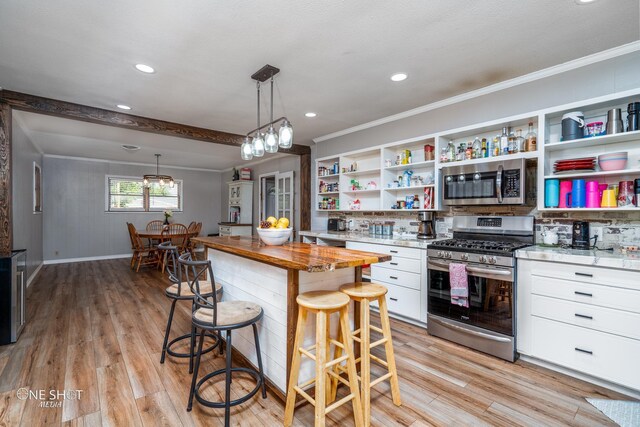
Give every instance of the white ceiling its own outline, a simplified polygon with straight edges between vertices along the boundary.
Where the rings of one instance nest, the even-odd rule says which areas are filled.
[[[278,67],[275,115],[286,114],[293,122],[297,144],[311,144],[314,138],[640,39],[640,0],[600,0],[588,5],[577,5],[575,0],[453,0],[245,1],[193,0],[186,2],[167,0],[113,0],[100,2],[76,0],[4,0],[0,2],[0,86],[17,91],[114,110],[117,103],[133,106],[133,114],[241,134],[255,127],[255,86],[249,75],[267,63]],[[55,120],[42,116],[24,121],[31,127],[41,120],[37,133],[49,134],[45,149],[62,151],[66,135],[82,134],[92,126],[77,121],[78,130],[72,131],[73,124],[61,126],[60,141],[54,143]],[[99,135],[80,136],[77,144],[67,141],[67,150],[76,150],[89,139],[103,140],[112,130]],[[133,68],[137,62],[155,66],[157,73],[146,76]],[[398,83],[391,82],[388,77],[399,70],[409,74],[408,80]],[[236,149],[227,160],[228,166],[239,163]],[[318,112],[315,119],[304,118],[306,111]],[[161,146],[163,138],[154,135],[135,138],[153,138]],[[263,114],[266,118],[267,96],[263,96]],[[188,142],[189,151],[204,144]]]

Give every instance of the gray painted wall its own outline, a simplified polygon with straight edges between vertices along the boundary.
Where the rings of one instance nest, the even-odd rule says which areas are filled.
[[[156,173],[153,167],[44,156],[44,259],[49,260],[105,256],[131,253],[126,222],[131,222],[138,228],[144,228],[148,222],[154,219],[164,219],[163,215],[157,212],[151,213],[105,212],[106,175],[112,175],[140,177],[146,173]],[[217,233],[220,216],[220,173],[179,169],[163,167],[176,179],[183,180],[184,195],[183,204],[184,212],[175,212],[172,221],[187,224],[192,221],[203,221],[203,234]]]
[[[33,164],[35,160],[42,168],[42,156],[27,136],[15,119],[12,124],[12,166],[13,170],[12,181],[13,203],[12,209],[13,221],[12,229],[13,235],[13,249],[27,249],[27,272],[29,278],[43,259],[43,213],[33,213]],[[47,178],[43,170],[43,180]]]
[[[254,180],[253,201],[253,224],[257,227],[259,219],[259,175],[274,172],[285,172],[294,171],[294,207],[295,211],[294,226],[294,230],[300,230],[300,166],[299,157],[295,155],[287,155],[282,157],[249,166],[252,170],[252,180]],[[222,178],[222,188],[221,209],[220,214],[223,221],[228,220],[228,189],[227,182],[232,180],[233,172],[224,172]],[[264,155],[269,157],[269,154]]]

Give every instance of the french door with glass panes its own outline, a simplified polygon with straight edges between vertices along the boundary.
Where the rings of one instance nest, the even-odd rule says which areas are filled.
[[[275,177],[276,179],[276,216],[279,218],[285,217],[289,219],[290,227],[294,227],[294,171],[282,173],[277,173]],[[293,240],[293,234],[292,236],[290,240]]]

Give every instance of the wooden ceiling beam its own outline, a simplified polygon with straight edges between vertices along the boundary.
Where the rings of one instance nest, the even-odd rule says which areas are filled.
[[[206,142],[224,145],[240,147],[244,139],[242,135],[149,118],[58,100],[7,90],[0,90],[0,102],[8,103],[13,109],[104,125],[145,132]],[[303,155],[310,154],[310,147],[303,145],[294,144],[290,149],[280,149],[279,152],[297,155]]]

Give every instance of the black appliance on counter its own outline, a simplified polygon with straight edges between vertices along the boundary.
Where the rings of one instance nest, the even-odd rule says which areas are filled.
[[[455,216],[453,220],[453,239],[434,242],[427,247],[428,287],[428,330],[431,334],[513,362],[517,358],[516,347],[516,267],[515,250],[534,244],[534,216],[497,217]],[[449,266],[452,262],[466,265],[468,288],[468,308],[452,303]]]
[[[346,229],[346,221],[343,219],[333,218],[329,218],[328,221],[327,226],[327,230],[330,231],[345,231]]]
[[[27,279],[26,262],[27,250],[16,250],[6,257],[0,257],[0,345],[8,344],[16,342],[26,322],[26,307],[25,307]]]
[[[572,248],[575,249],[587,250],[590,249],[590,231],[589,222],[583,221],[574,221],[572,228]]]

